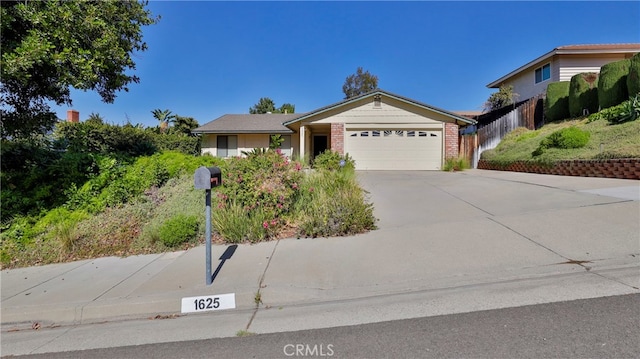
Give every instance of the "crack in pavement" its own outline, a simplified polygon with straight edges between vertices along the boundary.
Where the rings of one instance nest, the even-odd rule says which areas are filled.
[[[490,220],[500,225],[518,235],[524,238],[534,244],[554,254],[566,259],[566,262],[560,263],[558,264],[566,264],[577,265],[583,268],[587,272],[594,275],[598,276],[604,279],[612,281],[637,290],[639,290],[640,288],[623,282],[614,278],[608,277],[596,272],[591,271],[592,267],[585,265],[587,263],[591,263],[591,261],[577,260],[567,257],[548,247],[532,239],[508,226],[500,222],[494,218],[486,217]]]
[[[266,275],[266,273],[275,254],[277,247],[280,242],[280,239],[278,239],[275,245],[259,281],[258,286],[258,290],[256,293],[256,306],[252,315],[246,327],[245,331],[249,331],[249,329],[257,313],[260,308],[260,303],[262,302],[260,294],[263,287],[263,283]]]

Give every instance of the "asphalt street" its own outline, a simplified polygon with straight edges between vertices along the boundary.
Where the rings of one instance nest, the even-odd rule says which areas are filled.
[[[580,300],[450,315],[410,319],[352,326],[227,338],[162,343],[145,345],[21,356],[17,357],[23,359],[85,358],[89,359],[116,358],[290,358],[298,357],[331,358],[523,358],[640,358],[640,343],[637,336],[640,331],[640,294]]]

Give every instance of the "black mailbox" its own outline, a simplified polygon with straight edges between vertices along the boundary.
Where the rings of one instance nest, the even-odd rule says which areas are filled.
[[[194,180],[194,184],[196,189],[210,189],[213,187],[221,186],[222,182],[222,175],[221,171],[219,167],[203,167],[198,168],[195,173]]]

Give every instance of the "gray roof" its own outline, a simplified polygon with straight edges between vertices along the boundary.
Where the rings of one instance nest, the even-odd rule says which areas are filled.
[[[319,114],[368,97],[372,97],[376,95],[382,95],[419,107],[433,111],[452,118],[458,123],[470,124],[474,124],[477,122],[472,119],[464,117],[455,113],[439,108],[402,96],[385,91],[381,89],[375,89],[369,92],[326,106],[305,114],[300,114],[296,117],[284,123],[286,126],[296,122],[310,117],[314,115]]]
[[[295,132],[282,124],[284,123],[293,120],[305,114],[226,114],[193,130],[192,133],[225,133],[229,134],[242,133],[288,134]]]

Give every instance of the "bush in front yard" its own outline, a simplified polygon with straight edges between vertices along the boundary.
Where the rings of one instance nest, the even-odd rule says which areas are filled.
[[[629,72],[630,62],[629,58],[603,65],[601,68],[598,84],[598,101],[600,109],[603,109],[620,104],[628,99],[629,95],[627,88],[627,76]]]
[[[289,214],[291,205],[295,200],[303,175],[302,166],[299,162],[292,162],[278,150],[254,151],[247,153],[247,157],[230,159],[223,168],[223,185],[216,190],[217,208],[214,209],[214,227],[219,234],[229,241],[238,242],[247,240],[253,242],[276,237],[279,231],[286,223],[285,217]]]
[[[578,117],[583,115],[583,109],[587,109],[591,113],[598,112],[598,95],[597,91],[598,81],[598,73],[580,73],[573,76],[570,81],[569,98],[569,111],[571,117]]]
[[[298,223],[298,235],[310,237],[345,236],[364,232],[376,228],[375,223],[376,219],[373,214],[373,205],[367,202],[364,191],[360,188],[353,171],[329,171],[321,170],[310,174],[304,179],[298,199],[295,206]]]
[[[553,148],[568,149],[585,147],[590,138],[590,133],[574,126],[570,127],[564,128],[550,134],[542,140],[539,146],[532,154],[534,156],[540,156],[547,148]]]
[[[193,216],[188,216],[180,214],[166,221],[159,229],[159,239],[168,247],[175,247],[193,239],[197,236],[199,223],[197,217]]]
[[[315,169],[332,171],[341,169],[346,170],[355,170],[355,163],[353,159],[347,154],[343,156],[337,152],[333,151],[329,149],[314,158],[313,165]]]
[[[551,83],[547,86],[546,95],[544,106],[545,115],[548,122],[558,121],[566,119],[570,117],[569,112],[569,91],[570,81],[563,81],[561,82],[555,82]]]
[[[627,87],[628,93],[630,97],[634,97],[636,94],[640,93],[640,53],[636,53],[630,60],[629,71],[627,77]]]

